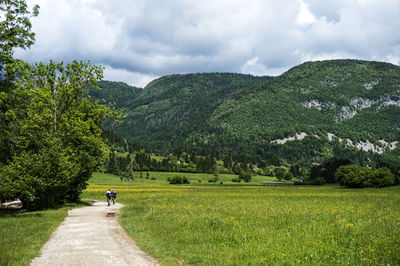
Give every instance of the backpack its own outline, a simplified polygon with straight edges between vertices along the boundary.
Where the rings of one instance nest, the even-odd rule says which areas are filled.
[[[111,192],[109,191],[107,191],[106,194],[107,197],[111,197]]]

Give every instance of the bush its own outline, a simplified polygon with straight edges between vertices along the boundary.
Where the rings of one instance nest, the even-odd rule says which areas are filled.
[[[230,181],[234,182],[238,182],[237,183],[241,182],[241,179],[237,178],[234,178]]]
[[[390,186],[395,184],[395,177],[388,168],[385,167],[376,169],[369,169],[365,167],[358,166],[352,165],[348,165],[339,167],[335,175],[335,176],[341,185],[353,188],[372,187],[381,187]]]
[[[385,167],[383,168],[375,169],[371,170],[368,174],[368,178],[366,182],[365,181],[365,186],[372,187],[383,187],[390,186],[395,184],[395,177],[391,171],[387,168]]]
[[[281,181],[286,175],[286,173],[284,169],[280,168],[275,168],[274,171],[276,176],[279,181]]]
[[[354,188],[359,188],[364,186],[364,183],[367,179],[366,172],[364,168],[360,166],[352,165],[345,165],[347,166],[342,166],[338,168],[335,174],[335,177],[340,184],[340,185],[349,187]]]
[[[190,183],[186,177],[184,176],[175,176],[171,178],[168,178],[169,183],[172,184],[188,184]]]
[[[243,181],[245,182],[250,182],[252,178],[252,174],[248,172],[242,171],[241,171],[239,175],[239,179],[245,180]]]
[[[313,183],[313,185],[322,185],[326,184],[326,182],[324,178],[322,177],[318,177],[312,181]]]
[[[210,183],[216,183],[218,180],[219,179],[218,176],[215,176],[211,178],[207,181]]]
[[[288,181],[291,181],[292,180],[294,176],[292,172],[289,171],[285,176],[285,178],[284,179]]]

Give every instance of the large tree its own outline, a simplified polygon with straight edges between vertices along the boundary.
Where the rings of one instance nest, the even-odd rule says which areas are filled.
[[[101,136],[101,123],[105,118],[117,115],[115,111],[92,100],[85,92],[89,86],[96,86],[96,81],[102,78],[102,68],[88,63],[74,61],[68,64],[50,62],[47,66],[41,63],[34,66],[20,64],[20,75],[16,82],[14,94],[16,104],[14,116],[16,121],[12,136],[9,140],[13,145],[13,157],[4,168],[0,182],[0,192],[4,198],[20,198],[27,207],[34,208],[49,207],[64,200],[77,200],[81,192],[92,173],[101,162],[104,146]]]
[[[9,140],[12,134],[12,129],[14,126],[15,118],[14,114],[15,98],[13,94],[15,87],[15,81],[19,68],[15,67],[17,65],[21,66],[22,62],[13,58],[13,53],[16,48],[20,48],[25,49],[30,47],[34,43],[35,35],[31,30],[31,26],[30,17],[38,15],[39,6],[35,6],[32,11],[28,10],[25,0],[0,0],[0,163],[5,163],[12,157],[12,146]]]
[[[25,1],[0,1],[1,11],[6,11],[5,19],[0,23],[2,54],[6,60],[2,61],[2,87],[0,93],[0,104],[3,128],[0,132],[0,141],[2,153],[0,157],[0,200],[19,198],[25,207],[31,209],[37,209],[51,207],[66,200],[71,201],[77,201],[81,192],[92,173],[101,162],[105,146],[100,135],[102,121],[107,118],[118,118],[118,112],[93,100],[87,94],[88,87],[97,87],[97,82],[102,79],[102,67],[93,65],[88,62],[55,63],[51,61],[47,64],[40,63],[33,65],[12,58],[12,49],[17,47],[26,48],[32,44],[34,35],[30,33],[30,25]]]

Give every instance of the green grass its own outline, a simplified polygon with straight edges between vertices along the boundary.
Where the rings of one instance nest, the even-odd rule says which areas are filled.
[[[95,173],[89,183],[93,185],[107,185],[109,184],[125,186],[130,185],[152,185],[156,184],[161,185],[169,185],[168,178],[176,176],[185,176],[190,182],[190,186],[197,185],[220,185],[221,180],[224,185],[258,185],[262,184],[262,181],[272,181],[277,179],[275,177],[263,176],[254,176],[250,182],[248,183],[243,182],[237,183],[230,181],[234,178],[237,178],[238,176],[234,174],[220,174],[219,179],[217,183],[210,183],[207,181],[215,176],[213,174],[195,173],[187,173],[165,172],[149,172],[149,177],[150,178],[146,179],[146,172],[134,172],[134,182],[121,181],[121,177],[116,175],[101,173]],[[142,173],[142,178],[140,178],[140,173]],[[153,177],[156,180],[152,180]],[[123,177],[124,179],[127,177]]]
[[[61,223],[67,215],[67,210],[76,207],[82,206],[84,203],[80,204],[69,204],[62,208],[52,210],[48,210],[15,214],[9,214],[0,216],[0,265],[29,265],[30,261],[37,256],[40,255],[40,249],[50,237],[55,230]]]
[[[347,189],[336,186],[283,186],[279,187],[232,185],[198,185],[181,186],[165,184],[166,173],[153,173],[159,177],[154,184],[143,182],[122,182],[115,176],[96,174],[84,195],[85,197],[103,199],[106,188],[114,186],[118,192],[118,200],[126,205],[121,211],[120,222],[123,227],[141,248],[166,265],[188,264],[209,265],[289,265],[298,264],[333,265],[337,264],[364,265],[398,265],[400,261],[400,186],[378,189]],[[203,175],[193,177],[194,181]]]

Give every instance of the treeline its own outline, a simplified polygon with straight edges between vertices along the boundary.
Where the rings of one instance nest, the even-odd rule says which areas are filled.
[[[209,142],[207,146],[192,146],[183,144],[175,146],[170,154],[153,154],[149,148],[139,144],[130,142],[119,136],[115,131],[105,130],[102,135],[108,138],[109,147],[114,147],[106,159],[102,170],[106,172],[121,175],[131,175],[133,171],[155,171],[201,173],[219,174],[224,173],[242,175],[246,174],[273,176],[280,180],[302,180],[296,184],[313,184],[320,185],[328,183],[338,183],[339,181],[335,175],[338,168],[345,165],[361,165],[375,169],[387,168],[395,177],[395,183],[397,183],[400,167],[399,157],[400,149],[396,149],[383,155],[361,151],[355,148],[350,148],[337,141],[329,142],[321,138],[308,137],[302,141],[294,141],[286,145],[260,145],[256,151],[247,147],[246,152],[229,151],[230,155],[224,155],[225,151],[219,146]],[[282,158],[281,153],[290,152],[293,156],[293,162],[288,162]],[[305,160],[311,156],[315,161]],[[259,154],[270,155],[264,157]],[[231,140],[230,144],[235,143]]]
[[[196,156],[192,158],[188,155],[182,153],[182,157],[177,157],[173,155],[170,155],[166,157],[155,156],[141,151],[134,154],[126,153],[122,154],[114,151],[113,150],[105,160],[103,170],[106,172],[118,175],[130,175],[134,171],[150,171],[173,172],[203,173],[218,173],[218,168],[216,159],[212,157]]]
[[[204,173],[213,174],[217,176],[220,174],[234,174],[238,175],[240,179],[251,180],[251,176],[257,175],[274,176],[279,180],[291,180],[295,178],[305,178],[309,174],[308,169],[300,167],[299,165],[283,166],[276,166],[268,164],[264,161],[258,164],[253,164],[246,160],[240,162],[233,160],[231,156],[225,156],[223,159],[219,160],[211,155],[199,155],[183,152],[179,154],[170,154],[165,156],[146,153],[143,149],[134,153],[111,151],[108,157],[104,159],[104,164],[101,170],[108,173],[119,175],[130,176],[134,172],[152,171],[169,172]],[[246,175],[246,179],[241,177]]]
[[[369,166],[365,167],[353,164],[350,160],[344,159],[337,159],[333,158],[320,164],[316,164],[312,165],[306,178],[303,179],[294,183],[298,185],[322,185],[328,183],[338,183],[343,186],[354,188],[371,187],[382,187],[400,184],[400,166],[398,163],[394,164],[384,161],[380,161],[378,165],[373,167]]]
[[[323,185],[327,183],[338,183],[343,186],[352,187],[381,187],[399,184],[400,179],[399,175],[400,171],[400,167],[383,163],[376,167],[363,167],[353,164],[350,160],[333,158],[326,161],[321,164],[314,164],[309,168],[305,168],[295,164],[288,166],[280,166],[268,165],[264,162],[254,165],[250,163],[234,162],[231,157],[225,157],[223,161],[218,162],[216,158],[211,156],[191,155],[184,152],[179,156],[171,155],[164,157],[146,153],[142,150],[133,154],[127,153],[119,153],[113,150],[104,162],[103,171],[109,173],[124,176],[133,176],[133,172],[159,171],[168,172],[205,173],[213,174],[217,177],[219,173],[228,174],[238,174],[237,178],[231,180],[235,182],[242,180],[249,182],[254,175],[263,175],[274,176],[280,181],[284,180],[289,181],[296,179],[295,185]]]

